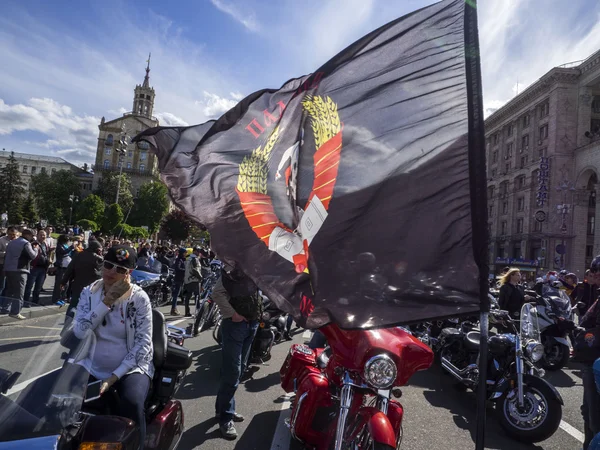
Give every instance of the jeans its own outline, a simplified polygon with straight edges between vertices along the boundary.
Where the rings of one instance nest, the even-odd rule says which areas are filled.
[[[10,304],[10,315],[16,315],[20,313],[23,305],[24,292],[28,274],[24,272],[9,271],[11,272],[5,272],[6,278],[6,282],[5,295],[4,300],[7,302],[1,308],[6,309]],[[12,299],[12,301],[8,300]]]
[[[293,317],[290,313],[287,318],[286,324],[285,327],[285,332],[288,333],[291,331],[292,324],[294,319],[293,318]]]
[[[55,303],[59,301],[61,297],[61,287],[60,289],[62,278],[63,276],[66,271],[66,268],[60,267],[56,270],[55,280],[52,297],[52,302]]]
[[[27,279],[24,296],[24,302],[27,303],[30,301],[31,294],[33,289],[32,303],[39,304],[39,295],[44,283],[46,276],[47,268],[32,267],[30,273]]]
[[[240,377],[246,369],[252,343],[258,327],[258,321],[246,322],[248,321],[237,322],[233,322],[231,318],[222,319],[221,329],[222,333],[222,355],[221,380],[215,406],[216,413],[221,415],[219,421],[221,426],[232,420],[232,417],[235,412],[235,401],[234,396],[238,386]]]
[[[174,311],[177,307],[177,303],[179,295],[180,294],[183,283],[183,281],[174,281],[172,288],[172,308]]]
[[[195,302],[197,302],[200,294],[200,283],[198,282],[186,283],[185,286],[184,302],[185,308],[185,314],[188,315],[190,314],[190,308],[189,303],[190,299],[193,295],[195,299]]]
[[[5,285],[4,264],[0,264],[0,298],[3,294],[3,293],[5,286]]]
[[[592,368],[588,366],[583,369],[583,386],[584,390],[583,395],[583,404],[581,408],[584,421],[584,426],[585,438],[583,446],[584,450],[587,450],[590,443],[596,434],[600,433],[600,395],[597,390],[594,374]]]
[[[120,401],[118,415],[133,420],[139,426],[140,440],[140,445],[139,449],[143,449],[146,435],[146,427],[145,404],[149,389],[151,380],[148,376],[142,373],[132,373],[124,376],[113,385],[119,395]],[[91,376],[89,382],[96,381],[95,377]]]

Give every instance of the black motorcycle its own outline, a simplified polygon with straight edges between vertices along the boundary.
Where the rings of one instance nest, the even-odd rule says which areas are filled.
[[[510,317],[507,311],[494,310],[490,312],[490,322],[513,331],[506,334],[491,335],[488,340],[489,352],[486,382],[489,400],[495,403],[501,425],[508,435],[520,441],[530,443],[542,441],[553,435],[558,428],[562,417],[563,400],[555,387],[543,379],[544,370],[537,367],[544,354],[544,348],[540,341],[540,333],[533,305],[527,304],[522,307],[520,322]],[[442,368],[468,388],[475,390],[480,381],[478,369],[480,334],[465,323],[462,329],[446,328],[440,333],[437,351]]]
[[[250,358],[251,363],[261,364],[267,361],[271,358],[271,350],[274,344],[279,343],[284,337],[286,322],[286,317],[283,312],[276,307],[274,303],[267,298],[263,296],[263,310],[256,335],[253,342]]]

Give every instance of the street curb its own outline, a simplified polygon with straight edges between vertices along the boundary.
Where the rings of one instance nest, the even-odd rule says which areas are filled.
[[[31,308],[23,308],[21,312],[22,315],[29,319],[41,317],[63,313],[66,313],[66,307],[61,308],[56,305],[50,305],[48,306],[37,307]],[[12,324],[17,323],[26,323],[26,320],[21,320],[15,319],[7,315],[2,315],[0,318],[0,326]]]

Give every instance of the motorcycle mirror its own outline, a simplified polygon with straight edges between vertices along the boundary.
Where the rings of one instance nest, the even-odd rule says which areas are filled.
[[[12,388],[21,374],[21,372],[16,372],[12,373],[8,371],[0,369],[0,392],[5,395],[7,391]]]

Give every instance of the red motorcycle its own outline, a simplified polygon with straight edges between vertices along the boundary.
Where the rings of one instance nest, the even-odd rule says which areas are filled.
[[[398,386],[405,385],[415,372],[429,368],[433,360],[433,353],[429,347],[400,328],[369,330],[343,330],[331,324],[320,329],[327,339],[329,345],[327,349],[313,350],[305,345],[293,345],[280,371],[282,388],[287,392],[295,392],[292,404],[292,413],[288,423],[292,436],[310,450],[390,450],[399,449],[402,438],[403,409],[400,403],[390,397],[399,398],[402,394]]]

